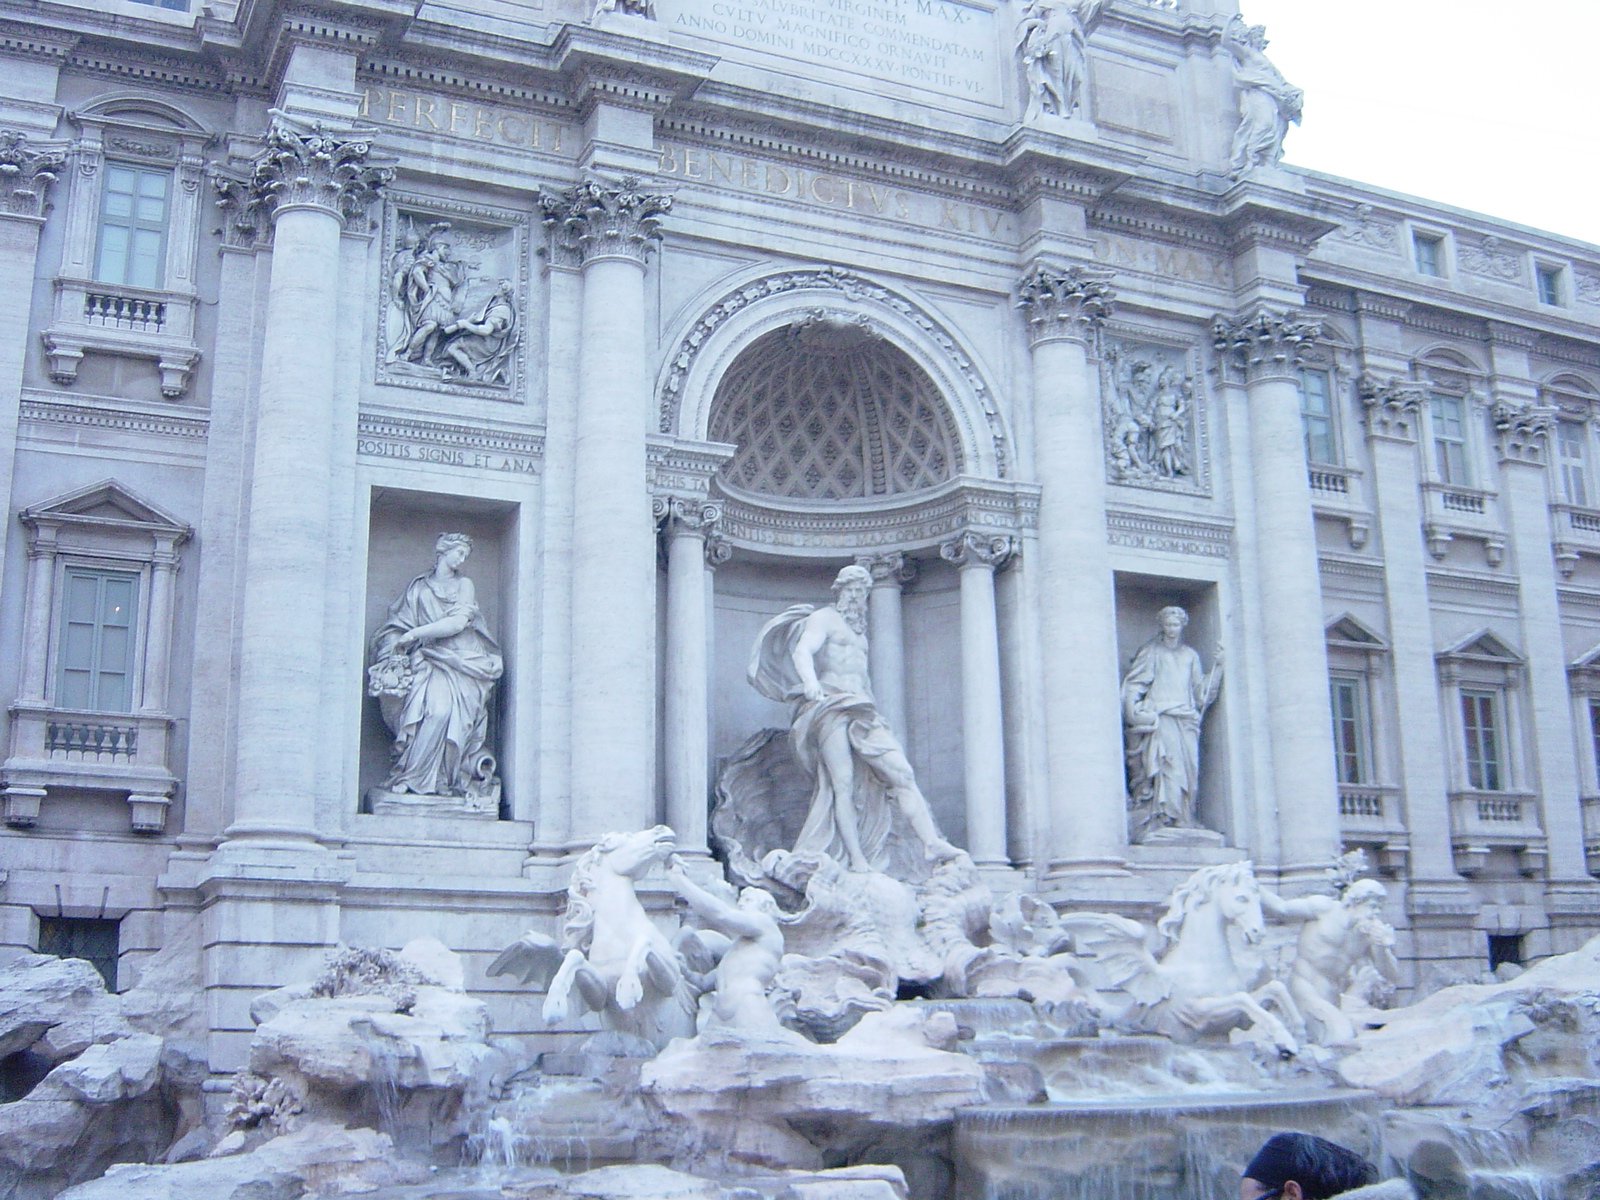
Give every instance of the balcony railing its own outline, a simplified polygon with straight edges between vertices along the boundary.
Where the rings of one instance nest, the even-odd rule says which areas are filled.
[[[1409,838],[1400,812],[1401,788],[1377,784],[1341,784],[1338,789],[1342,836],[1347,844],[1371,850],[1376,856],[1379,869],[1387,874],[1396,874],[1403,870],[1409,850]]]
[[[1496,792],[1466,790],[1450,794],[1452,841],[1457,870],[1466,875],[1476,874],[1488,863],[1491,853],[1497,849],[1514,851],[1519,871],[1530,876],[1542,868],[1547,852],[1547,839],[1539,821],[1536,796],[1529,792]]]
[[[165,327],[167,304],[164,300],[108,292],[86,291],[84,315],[88,324],[157,334]]]
[[[135,757],[138,743],[138,729],[136,725],[129,724],[68,720],[50,720],[47,724],[46,748],[52,757],[77,755],[81,758],[92,757],[97,761],[131,760]]]

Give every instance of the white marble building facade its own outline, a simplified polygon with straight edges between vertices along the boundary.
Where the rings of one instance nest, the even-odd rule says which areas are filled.
[[[722,765],[786,714],[745,682],[755,632],[790,602],[823,602],[841,565],[868,566],[873,685],[942,827],[992,878],[1065,902],[1137,910],[1199,864],[1245,857],[1288,891],[1314,885],[1341,846],[1362,846],[1385,881],[1413,983],[1569,950],[1600,929],[1600,249],[1346,180],[1277,167],[1237,131],[1289,104],[1234,32],[1232,0],[1116,0],[1082,9],[1085,74],[1069,87],[1030,66],[1028,20],[1051,6],[972,0],[500,0],[474,6],[248,0],[190,11],[123,0],[31,6],[0,0],[0,307],[0,492],[7,500],[1,587],[0,944],[96,937],[125,985],[163,944],[192,937],[209,998],[215,1070],[236,1068],[249,1032],[248,1001],[336,943],[393,944],[431,933],[462,953],[504,1031],[531,1029],[534,1008],[483,968],[533,918],[555,912],[572,858],[606,831],[667,822],[710,869],[708,808]],[[471,539],[465,563],[433,577],[448,609],[464,576],[489,668],[459,710],[481,725],[462,794],[397,793],[372,641],[449,531]],[[1167,606],[1182,606],[1212,694],[1178,833],[1144,837],[1131,815],[1124,675]]]

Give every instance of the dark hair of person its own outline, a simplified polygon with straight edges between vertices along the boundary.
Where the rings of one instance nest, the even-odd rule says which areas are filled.
[[[1377,1181],[1378,1173],[1373,1164],[1351,1150],[1318,1136],[1299,1132],[1280,1132],[1269,1138],[1243,1172],[1243,1176],[1271,1188],[1281,1188],[1288,1180],[1298,1183],[1306,1200],[1324,1200]]]

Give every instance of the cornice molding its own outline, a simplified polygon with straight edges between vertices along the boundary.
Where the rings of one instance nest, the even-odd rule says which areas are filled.
[[[1149,513],[1145,511],[1108,508],[1106,514],[1107,538],[1112,546],[1204,557],[1226,559],[1231,556],[1233,541],[1233,524],[1227,521]]]

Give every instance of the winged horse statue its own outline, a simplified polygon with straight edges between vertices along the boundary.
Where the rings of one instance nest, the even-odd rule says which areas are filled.
[[[1184,1040],[1241,1027],[1264,1035],[1285,1057],[1296,1054],[1305,1032],[1304,1020],[1285,985],[1275,978],[1259,985],[1260,969],[1241,964],[1234,956],[1228,932],[1233,927],[1247,944],[1258,943],[1266,930],[1259,887],[1250,862],[1211,865],[1196,872],[1172,893],[1167,911],[1152,932],[1141,923],[1110,914],[1082,913],[1062,915],[1059,926],[1072,936],[1080,959],[1101,997],[1119,1016],[1148,1031]]]
[[[656,927],[635,893],[635,885],[651,868],[668,860],[675,847],[675,833],[667,826],[659,825],[639,832],[608,834],[577,860],[569,886],[567,908],[559,942],[533,930],[508,947],[490,964],[488,975],[515,974],[524,983],[548,989],[541,1013],[547,1026],[559,1026],[591,1009],[600,1015],[602,1027],[634,1034],[661,1048],[672,1038],[694,1036],[698,994],[682,954]]]

